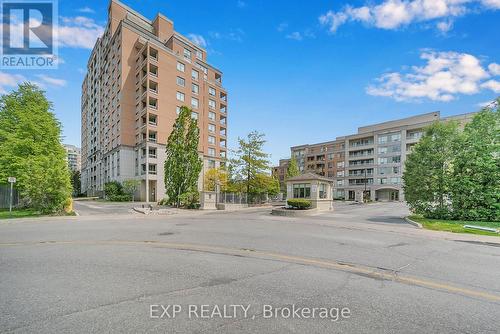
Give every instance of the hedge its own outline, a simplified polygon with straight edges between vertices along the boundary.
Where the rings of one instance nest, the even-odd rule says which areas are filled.
[[[301,209],[299,210],[308,209],[311,207],[311,203],[309,200],[303,199],[288,199],[287,202],[288,205],[295,209]]]

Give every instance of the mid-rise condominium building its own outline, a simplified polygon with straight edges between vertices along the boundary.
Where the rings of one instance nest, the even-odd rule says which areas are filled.
[[[351,200],[362,200],[364,196],[374,201],[404,201],[404,194],[402,184],[402,175],[406,158],[421,137],[425,127],[437,121],[458,121],[462,127],[471,120],[475,113],[471,113],[455,116],[440,118],[440,112],[432,112],[407,118],[371,125],[360,127],[356,134],[336,138],[332,141],[314,144],[308,144],[291,147],[291,156],[296,159],[300,172],[312,172],[330,178],[334,181],[333,198]],[[280,182],[283,182],[288,164],[288,159],[282,159],[279,166],[273,167],[273,172],[280,177]]]
[[[66,151],[67,155],[68,166],[71,171],[80,171],[81,169],[81,152],[80,148],[76,147],[77,146],[66,144],[63,145]]]
[[[114,180],[121,182],[127,179],[141,179],[140,199],[144,201],[157,201],[165,196],[164,175],[165,145],[181,106],[187,106],[193,110],[192,117],[197,118],[200,130],[199,156],[203,159],[204,167],[199,179],[199,188],[202,187],[204,171],[209,168],[218,167],[226,157],[227,115],[227,93],[222,84],[222,72],[208,63],[206,50],[175,31],[173,22],[160,13],[151,21],[118,1],[111,0],[108,11],[108,22],[102,37],[98,39],[88,60],[87,73],[82,86],[81,112],[82,124],[82,192],[95,196],[102,192],[105,183]]]

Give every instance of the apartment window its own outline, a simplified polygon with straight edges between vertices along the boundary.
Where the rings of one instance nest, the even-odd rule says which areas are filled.
[[[328,155],[328,159],[331,160],[333,159],[334,155],[333,153],[329,153]]]
[[[177,77],[177,85],[184,87],[185,85],[185,79],[181,77]]]
[[[378,142],[379,144],[383,144],[393,142],[400,141],[401,139],[401,133],[399,132],[395,133],[392,133],[381,135],[378,136]]]
[[[176,106],[176,114],[179,115],[181,110],[181,107],[180,106]]]
[[[310,184],[293,184],[293,197],[296,198],[310,198]]]
[[[215,121],[216,115],[214,112],[210,112],[208,113],[208,117],[211,121]]]
[[[215,166],[215,160],[210,159],[208,160],[207,161],[208,168],[215,168],[216,164]]]
[[[149,164],[148,168],[149,174],[154,174],[158,173],[156,171],[156,164]]]
[[[185,71],[185,65],[183,63],[177,62],[177,70],[183,72]]]
[[[394,156],[390,157],[384,157],[378,158],[378,163],[381,164],[399,163],[400,163],[401,159],[401,157],[399,156]]]
[[[215,145],[215,140],[217,139],[213,136],[208,136],[208,143],[212,145]]]
[[[148,156],[151,158],[155,158],[157,157],[156,152],[156,148],[149,148],[148,151]]]
[[[336,166],[338,167],[336,168],[344,168],[345,164],[343,160],[342,162],[337,162]]]
[[[387,178],[379,178],[379,184],[387,184]]]
[[[177,92],[176,95],[177,100],[180,101],[184,102],[185,98],[185,94],[181,92]]]
[[[208,104],[210,108],[215,109],[216,109],[216,102],[213,100],[209,99],[209,100]]]
[[[337,180],[337,186],[341,187],[342,186],[344,185],[344,180]]]
[[[211,124],[209,124],[208,127],[209,132],[214,133],[215,133],[216,129],[215,130],[215,125]]]
[[[192,86],[192,93],[197,94],[199,93],[199,87],[198,85],[193,83]]]
[[[199,115],[198,114],[197,112],[192,112],[191,115],[192,119],[198,120]]]
[[[217,95],[216,94],[216,90],[214,88],[210,87],[209,88],[209,94],[213,96]]]
[[[344,171],[337,171],[336,175],[338,176],[336,177],[344,177]]]
[[[191,59],[191,51],[187,49],[184,49],[184,57],[188,59]]]
[[[198,80],[199,76],[199,72],[193,69],[192,72],[192,79],[194,80]]]
[[[319,197],[320,199],[324,199],[327,198],[327,193],[326,188],[327,190],[326,184],[322,183],[320,183],[318,189],[319,187]]]
[[[191,98],[191,105],[192,107],[197,109],[199,105],[199,103],[198,99],[195,98]]]
[[[220,157],[224,159],[226,158],[226,151],[220,151]]]
[[[208,155],[211,156],[215,156],[215,149],[213,148],[208,148]]]
[[[197,50],[196,51],[196,58],[199,58],[197,59],[202,60],[203,56],[203,53],[201,51]]]

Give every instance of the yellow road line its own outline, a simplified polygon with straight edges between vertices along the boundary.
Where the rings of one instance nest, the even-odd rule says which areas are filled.
[[[229,248],[224,247],[183,243],[177,243],[154,241],[144,241],[108,240],[106,241],[51,241],[29,242],[16,242],[0,243],[0,247],[31,245],[63,245],[67,244],[90,245],[151,245],[164,248],[189,251],[206,252],[223,255],[239,256],[267,260],[272,260],[332,269],[355,274],[359,274],[376,279],[392,281],[404,284],[418,286],[467,296],[477,298],[481,298],[496,302],[500,302],[500,295],[459,287],[431,280],[418,278],[389,271],[382,271],[366,266],[356,264],[344,263],[333,260],[328,260],[297,256],[256,250]]]

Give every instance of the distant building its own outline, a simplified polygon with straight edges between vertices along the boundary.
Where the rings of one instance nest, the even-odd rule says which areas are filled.
[[[425,127],[437,121],[458,121],[461,127],[471,120],[475,113],[470,113],[442,118],[440,116],[440,112],[432,112],[392,121],[360,127],[356,134],[339,137],[332,141],[314,144],[307,144],[291,147],[291,156],[295,157],[298,166],[301,173],[311,172],[334,180],[333,195],[335,199],[357,200],[361,201],[363,196],[375,201],[404,201],[402,178],[406,156],[411,153],[412,147],[418,142],[422,135]],[[286,174],[287,166],[286,160],[280,160],[280,165],[273,168],[273,172],[279,177]]]
[[[279,165],[275,167],[272,168],[272,172],[273,176],[277,178],[279,180],[280,186],[280,191],[284,193],[286,193],[286,173],[288,169],[288,166],[290,162],[290,159],[280,159],[279,161]]]
[[[65,150],[66,148],[68,165],[71,171],[81,171],[81,149],[73,145],[69,145],[65,144],[64,145]]]

